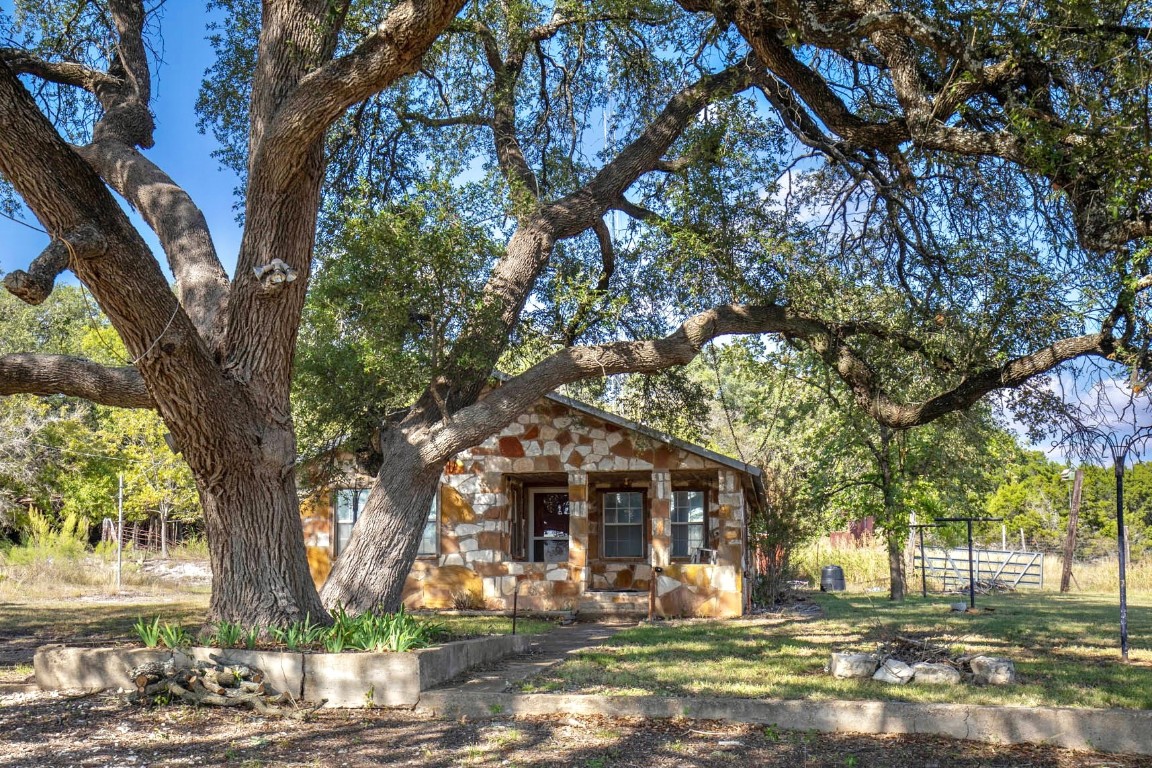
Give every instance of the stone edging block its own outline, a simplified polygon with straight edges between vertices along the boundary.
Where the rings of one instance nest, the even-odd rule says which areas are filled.
[[[256,667],[265,673],[265,686],[273,693],[287,692],[296,699],[315,701],[328,698],[328,707],[415,706],[422,691],[452,679],[475,666],[493,663],[510,655],[528,652],[532,638],[528,635],[502,635],[455,642],[407,653],[349,653],[337,654],[259,651],[194,647],[185,652],[160,649],[122,648],[88,648],[48,645],[38,648],[33,663],[40,690],[134,688],[127,671],[146,662],[174,660],[178,667],[188,668],[195,661],[210,661],[213,655],[228,663]]]
[[[485,718],[530,715],[584,714],[614,717],[681,718],[767,724],[790,730],[876,734],[924,734],[1001,744],[1044,744],[1071,749],[1152,755],[1152,711],[1137,710],[1024,707],[865,701],[797,701],[718,698],[689,698],[542,694],[476,693],[452,690],[423,692],[417,709],[442,717]]]

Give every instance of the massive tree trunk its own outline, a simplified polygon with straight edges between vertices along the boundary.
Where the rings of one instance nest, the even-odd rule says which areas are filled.
[[[296,451],[289,395],[293,354],[311,263],[323,175],[323,145],[326,131],[348,108],[376,94],[419,65],[419,59],[463,5],[463,0],[401,0],[345,55],[333,59],[347,8],[324,0],[281,0],[264,3],[252,89],[244,234],[233,282],[223,271],[202,212],[178,185],[137,150],[152,147],[151,76],[144,34],[148,15],[141,0],[108,0],[105,17],[112,40],[107,73],[77,63],[47,61],[28,51],[0,48],[0,170],[52,237],[52,243],[26,270],[8,274],[4,286],[29,303],[44,301],[58,275],[69,269],[89,289],[123,341],[132,363],[115,370],[82,359],[24,354],[0,359],[0,393],[75,394],[106,405],[156,408],[193,473],[203,507],[214,575],[209,617],[263,625],[326,617],[307,567],[294,478]],[[17,77],[21,73],[89,92],[100,103],[101,116],[86,147],[68,145]],[[172,290],[157,260],[110,193],[109,186],[125,198],[157,234],[176,284]]]
[[[383,462],[368,499],[345,550],[337,559],[322,591],[324,604],[333,608],[339,606],[355,613],[377,608],[396,610],[401,604],[404,584],[419,547],[422,529],[435,494],[443,463],[427,464],[398,429],[387,434],[383,447]]]
[[[315,622],[326,622],[328,618],[314,587],[304,554],[302,533],[293,478],[281,471],[247,462],[237,462],[229,472],[210,485],[200,483],[200,499],[204,510],[213,576],[209,615],[214,618],[240,619],[244,624],[274,625],[311,618]]]

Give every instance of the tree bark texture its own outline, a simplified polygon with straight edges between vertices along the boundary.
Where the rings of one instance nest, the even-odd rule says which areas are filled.
[[[899,602],[905,600],[906,582],[904,546],[909,528],[896,496],[896,469],[893,465],[891,451],[894,434],[890,429],[881,427],[878,447],[875,452],[880,472],[880,487],[882,498],[884,527],[890,579],[890,599]]]
[[[405,581],[419,549],[420,535],[436,492],[443,464],[426,464],[402,433],[396,431],[386,436],[383,451],[383,464],[346,548],[337,559],[322,591],[323,603],[330,608],[340,606],[352,612],[360,612],[376,608],[395,610],[400,606]]]
[[[904,602],[906,591],[906,564],[904,543],[906,539],[906,530],[901,536],[899,531],[894,527],[885,531],[890,578],[890,600],[898,602]]]
[[[109,0],[109,32],[118,39],[107,74],[74,64],[46,62],[27,52],[0,49],[0,169],[54,240],[26,271],[9,274],[4,286],[28,302],[44,301],[59,273],[69,268],[90,291],[123,340],[131,360],[124,368],[109,368],[77,358],[28,354],[0,357],[0,393],[68,394],[115,406],[156,408],[194,475],[204,512],[214,575],[209,618],[268,625],[326,617],[307,567],[294,478],[296,447],[289,400],[292,360],[312,255],[323,174],[322,145],[327,127],[347,109],[414,70],[426,49],[462,6],[462,0],[401,0],[350,54],[333,59],[344,13],[325,0],[282,0],[265,3],[253,89],[245,231],[234,282],[223,273],[202,212],[177,184],[136,149],[152,147],[150,71],[143,35],[146,13],[141,0]],[[104,108],[89,146],[76,148],[66,144],[15,75],[19,73],[89,90]],[[177,283],[172,291],[156,259],[110,193],[109,186],[125,196],[157,234]],[[286,263],[294,280],[262,281],[254,272],[277,258]]]

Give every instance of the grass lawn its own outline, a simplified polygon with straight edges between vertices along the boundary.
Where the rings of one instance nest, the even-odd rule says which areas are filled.
[[[477,636],[511,634],[512,628],[512,621],[510,617],[494,616],[447,616],[419,613],[419,617],[440,625],[451,635],[457,637],[473,637]],[[555,623],[546,620],[518,617],[516,628],[517,634],[537,634],[549,631],[555,627]]]
[[[1130,665],[1119,663],[1118,608],[1115,597],[1045,593],[1019,593],[978,599],[978,605],[995,610],[973,615],[949,612],[949,597],[913,598],[895,605],[880,597],[816,595],[827,616],[820,619],[751,619],[727,621],[694,620],[644,625],[617,634],[607,645],[592,649],[524,684],[524,690],[596,693],[800,699],[850,699],[1152,709],[1152,595],[1129,597]],[[948,686],[944,687],[895,686],[868,680],[836,680],[822,671],[831,651],[872,649],[897,634],[912,634],[962,648],[963,652],[1007,656],[1015,661],[1020,683],[1007,687]]]

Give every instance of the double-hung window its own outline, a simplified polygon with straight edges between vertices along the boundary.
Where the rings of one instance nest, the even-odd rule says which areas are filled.
[[[417,556],[422,557],[431,557],[439,554],[439,488],[437,488],[426,516]]]
[[[339,555],[346,547],[350,539],[353,528],[364,510],[371,490],[364,488],[338,489],[335,493],[336,523],[335,554]],[[436,493],[424,522],[418,556],[436,556],[439,552],[439,506],[438,502],[439,492]]]
[[[705,547],[706,509],[706,495],[704,491],[694,490],[673,491],[671,515],[671,530],[672,546],[671,557],[676,558],[689,558],[699,549]]]
[[[336,523],[335,554],[339,555],[345,548],[351,536],[352,530],[367,502],[370,490],[366,488],[346,488],[335,491]]]
[[[603,556],[607,558],[638,558],[644,555],[644,493],[634,491],[615,491],[604,493],[602,497],[603,521]]]

